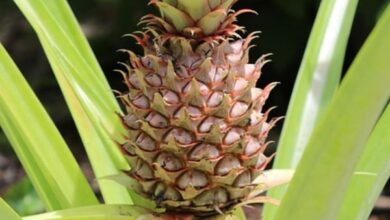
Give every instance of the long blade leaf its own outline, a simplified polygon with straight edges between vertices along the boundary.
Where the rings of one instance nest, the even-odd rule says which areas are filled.
[[[341,220],[346,219],[352,219],[361,220],[368,219],[374,205],[374,204],[383,188],[390,176],[390,131],[389,127],[390,123],[390,105],[388,105],[386,110],[379,121],[369,139],[364,151],[363,155],[358,164],[355,170],[355,173],[368,174],[370,175],[354,175],[348,188],[348,191],[344,200],[339,214],[337,219]]]
[[[315,124],[325,108],[327,107],[339,83],[347,43],[357,5],[358,0],[322,0],[308,43],[298,74],[289,106],[286,119],[278,145],[277,152],[273,168],[278,169],[292,169],[296,167],[304,151]],[[268,195],[275,198],[281,199],[286,191],[287,186],[283,186],[269,191]],[[277,207],[270,205],[266,205],[263,214],[265,219],[272,219],[276,211]]]
[[[12,220],[19,220],[23,219],[7,204],[1,197],[0,200],[0,210],[1,216],[3,219]]]
[[[54,219],[63,220],[104,220],[108,219],[113,220],[132,220],[139,219],[140,216],[148,214],[150,211],[143,208],[129,205],[98,205],[92,206],[82,207],[52,212],[38,215],[24,217],[23,220],[56,220]]]
[[[33,184],[48,209],[53,210],[93,204],[97,204],[97,200],[92,191],[71,152],[52,121],[43,107],[1,44],[0,44],[0,123],[4,131]]]
[[[43,212],[46,209],[30,180],[28,177],[25,177],[10,186],[7,190],[3,195],[4,200],[19,214],[22,216],[26,215],[30,215]]]
[[[106,203],[117,203],[128,204],[132,202],[126,188],[111,180],[102,179],[102,177],[114,175],[129,168],[117,145],[123,142],[125,132],[117,114],[121,111],[101,70],[88,44],[79,27],[69,6],[65,0],[50,1],[40,0],[14,0],[27,18],[38,35],[59,83],[81,136],[101,190]]]
[[[355,59],[330,105],[314,130],[302,159],[297,168],[295,175],[281,204],[276,214],[275,220],[289,219],[293,220],[300,219],[307,219],[325,220],[336,219],[337,215],[358,161],[363,152],[365,144],[375,124],[390,98],[390,63],[386,58],[390,49],[390,28],[390,7],[388,7]]]

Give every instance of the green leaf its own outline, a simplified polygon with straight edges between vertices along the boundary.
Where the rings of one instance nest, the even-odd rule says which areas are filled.
[[[113,181],[100,178],[117,174],[122,170],[128,170],[129,166],[121,153],[117,143],[123,143],[125,135],[125,130],[118,115],[121,111],[103,74],[85,38],[82,33],[70,8],[65,0],[48,1],[44,0],[14,0],[18,6],[27,18],[37,33],[67,102],[85,147],[104,198],[106,203],[115,203],[128,204],[132,202],[127,189]]]
[[[133,220],[138,219],[143,215],[147,215],[151,211],[140,207],[128,205],[96,205],[94,206],[82,207],[64,210],[57,211],[33,216],[24,217],[23,220],[57,220],[55,219],[64,220],[118,220]]]
[[[6,203],[1,197],[0,199],[0,211],[2,219],[13,220],[21,220],[22,218]]]
[[[338,87],[347,43],[357,5],[358,0],[337,1],[335,0],[322,0],[308,43],[298,74],[294,87],[292,97],[290,101],[286,119],[284,123],[282,133],[278,144],[276,157],[273,167],[275,169],[294,169],[297,165],[306,147],[308,140],[319,117],[327,107],[335,92]],[[269,191],[268,195],[281,200],[288,186],[284,186]],[[266,220],[272,219],[276,211],[277,207],[269,205],[265,205],[263,215]]]
[[[85,205],[97,204],[97,200],[92,191],[72,154],[56,127],[12,60],[6,52],[2,45],[0,45],[0,123],[4,131],[39,195],[48,209],[53,210]]]
[[[238,207],[234,209],[233,210],[233,211],[231,215],[232,215],[238,220],[246,220],[246,216],[244,211],[242,207]],[[229,220],[230,216],[228,215],[225,219],[225,220]]]
[[[370,133],[384,108],[388,103],[390,96],[390,76],[389,72],[390,62],[386,58],[390,49],[390,28],[390,7],[388,7],[355,59],[330,105],[314,130],[302,159],[297,168],[295,174],[276,214],[275,220],[289,219],[293,220],[310,219],[322,220],[335,219],[339,210],[358,161],[362,155],[366,143]]]
[[[24,177],[9,188],[7,190],[3,197],[14,210],[22,216],[35,214],[43,212],[45,209],[44,205],[40,199],[37,193],[28,177]]]
[[[338,215],[337,219],[341,220],[348,219],[363,220],[368,219],[374,205],[374,204],[387,181],[390,176],[390,131],[389,127],[390,123],[390,105],[388,105],[386,110],[377,124],[370,137],[365,147],[364,152],[355,170],[360,173],[372,173],[375,175],[354,175],[348,187],[347,193],[343,201],[340,213]]]
[[[169,20],[176,29],[177,31],[182,32],[184,28],[193,26],[194,22],[187,14],[180,10],[164,2],[156,1],[152,1],[159,9],[162,16],[163,17],[167,20]]]

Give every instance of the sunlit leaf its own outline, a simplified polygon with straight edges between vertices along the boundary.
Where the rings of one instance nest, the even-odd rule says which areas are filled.
[[[335,0],[323,0],[321,3],[299,71],[289,105],[287,115],[279,141],[273,169],[290,169],[296,167],[305,149],[308,140],[319,117],[330,102],[339,83],[344,57],[344,55],[358,0],[337,1]],[[271,190],[268,194],[269,196],[281,199],[286,191],[287,187],[282,187]],[[263,215],[265,219],[272,219],[275,213],[277,207],[266,205],[264,209]]]
[[[28,215],[36,214],[45,211],[45,208],[37,193],[28,177],[25,177],[20,180],[7,189],[6,193],[4,193],[3,197],[12,208],[19,214],[23,216]]]
[[[0,45],[0,124],[39,195],[49,210],[68,208],[78,206],[96,204],[97,200],[93,193],[77,163],[59,132],[43,107],[21,74],[16,66],[6,52],[2,45]]]
[[[289,105],[286,119],[284,123],[282,133],[278,145],[277,152],[273,166],[274,169],[291,169],[296,167],[305,149],[308,140],[319,117],[328,105],[335,91],[339,84],[344,57],[344,55],[358,0],[337,1],[335,0],[323,0],[321,3],[299,71]],[[281,199],[286,191],[287,187],[283,186],[272,190],[268,193],[269,196]],[[277,207],[273,206],[265,205],[263,217],[269,220],[273,218]]]
[[[364,150],[365,144],[380,115],[388,103],[390,96],[389,76],[390,62],[386,58],[390,50],[390,28],[390,7],[388,7],[358,54],[348,71],[341,85],[323,116],[314,130],[305,152],[278,210],[275,219],[280,220],[289,219],[293,220],[310,219],[322,220],[329,219],[335,219],[343,201],[356,166]]]
[[[92,206],[82,207],[52,212],[32,216],[24,217],[23,220],[77,220],[135,220],[139,220],[144,215],[148,215],[151,211],[140,207],[128,205],[98,205]]]
[[[65,0],[48,1],[44,0],[15,0],[18,6],[30,22],[39,38],[62,90],[84,144],[102,193],[106,203],[115,203],[128,204],[132,202],[127,189],[119,184],[111,180],[101,179],[101,177],[114,175],[130,168],[119,150],[118,143],[123,143],[125,131],[117,114],[121,111],[103,74],[84,36],[81,31],[69,6]]]
[[[353,19],[356,9],[358,0],[347,0],[343,1],[329,0],[323,0],[318,11],[298,74],[294,87],[293,93],[290,101],[286,118],[278,145],[277,152],[273,166],[274,169],[292,169],[296,167],[304,151],[310,136],[319,117],[327,107],[335,91],[339,84],[346,46],[348,41]],[[270,190],[269,195],[281,200],[288,186],[284,186]],[[271,220],[276,212],[277,207],[266,205],[263,214],[264,219]]]
[[[347,194],[343,201],[342,207],[337,219],[341,220],[348,219],[363,220],[368,219],[370,214],[379,195],[390,176],[390,131],[389,127],[390,123],[390,105],[388,105],[386,110],[370,136],[365,148],[363,155],[360,159],[358,164],[355,170],[360,174],[367,174],[365,175],[354,175],[350,184],[349,183]]]
[[[12,209],[1,197],[0,199],[0,209],[1,217],[2,219],[13,220],[21,220],[22,218],[13,210]]]

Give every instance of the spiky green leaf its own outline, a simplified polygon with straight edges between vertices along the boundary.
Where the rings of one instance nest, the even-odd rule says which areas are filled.
[[[294,87],[282,133],[278,144],[277,153],[273,167],[276,169],[294,169],[297,165],[304,151],[313,129],[319,117],[327,107],[339,83],[344,57],[344,55],[358,0],[337,1],[335,0],[324,0],[321,3],[299,71]],[[281,199],[286,191],[287,185],[279,188],[271,190],[269,196]],[[271,220],[275,213],[277,207],[266,205],[264,211],[264,219]]]
[[[93,193],[77,163],[59,132],[43,107],[12,60],[6,52],[2,45],[0,45],[0,124],[39,195],[42,199],[49,210],[53,210],[85,205],[97,204],[97,200]]]
[[[24,217],[23,220],[77,220],[104,220],[108,219],[113,220],[136,220],[142,219],[142,215],[148,215],[151,211],[140,207],[128,205],[96,205],[94,206],[89,206],[63,210],[41,214],[32,216]]]
[[[374,205],[374,204],[383,188],[390,176],[390,131],[389,127],[390,123],[390,105],[388,105],[386,110],[377,124],[370,137],[365,147],[363,155],[355,169],[355,173],[362,174],[369,174],[367,175],[354,175],[348,187],[348,190],[337,218],[338,220],[351,219],[361,220],[368,219]]]
[[[129,168],[117,145],[124,141],[125,131],[117,114],[121,111],[103,74],[69,6],[65,0],[50,1],[40,0],[31,1],[27,0],[14,0],[32,25],[39,38],[62,90],[84,144],[106,203],[117,203],[128,204],[132,202],[126,188],[111,180],[104,180],[99,178],[117,174],[122,170]]]
[[[0,200],[0,210],[1,216],[3,219],[12,220],[19,220],[23,219],[7,204],[1,197]]]
[[[293,220],[304,219],[314,219],[318,220],[335,219],[345,196],[356,166],[362,154],[369,135],[383,110],[388,104],[390,96],[390,76],[389,72],[390,64],[385,58],[390,50],[390,28],[390,5],[382,16],[355,59],[335,96],[314,130],[302,159],[297,168],[295,175],[281,204],[276,214],[275,220],[289,219]]]

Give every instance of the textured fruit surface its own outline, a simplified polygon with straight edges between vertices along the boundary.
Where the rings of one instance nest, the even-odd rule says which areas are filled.
[[[244,29],[235,24],[236,16],[249,10],[235,12],[230,9],[235,0],[168,0],[158,1],[150,1],[160,9],[162,16],[146,15],[141,22],[146,24],[145,31],[133,36],[144,49],[144,55],[140,56],[125,50],[130,55],[129,64],[123,64],[127,71],[121,71],[129,91],[119,96],[127,108],[127,114],[123,116],[123,122],[128,128],[128,141],[121,146],[132,168],[127,174],[136,184],[132,186],[139,193],[154,200],[158,205],[172,211],[208,214],[224,211],[247,199],[256,186],[252,182],[264,169],[269,160],[263,153],[268,144],[265,137],[278,119],[267,120],[269,111],[262,112],[262,107],[276,83],[271,83],[263,89],[255,88],[262,66],[267,62],[266,55],[261,56],[255,64],[249,64],[250,43],[256,36],[254,32],[242,40],[236,32]]]

